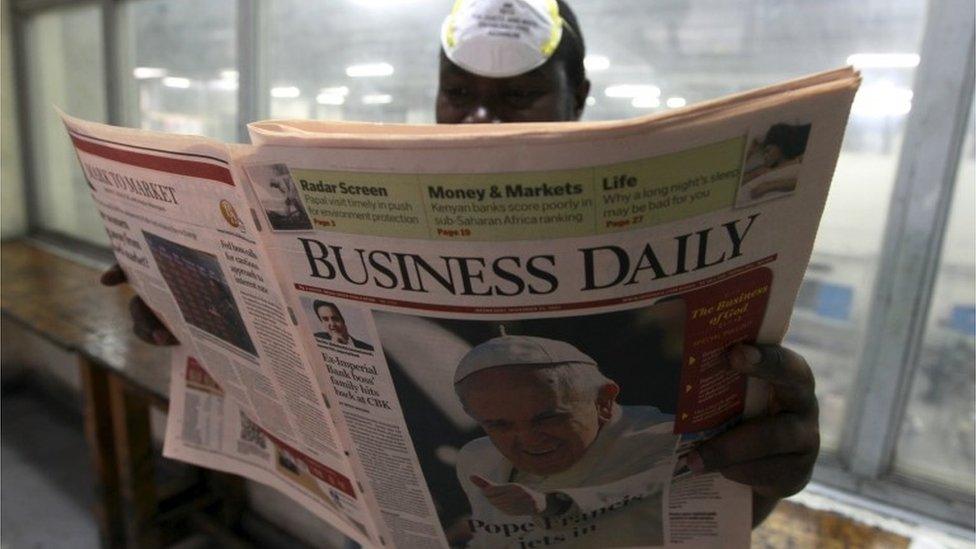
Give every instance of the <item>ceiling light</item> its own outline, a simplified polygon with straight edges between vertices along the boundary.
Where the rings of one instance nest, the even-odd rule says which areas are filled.
[[[584,56],[584,66],[586,70],[591,72],[607,70],[610,66],[610,60],[607,56],[592,54]]]
[[[391,103],[393,99],[392,95],[386,94],[367,94],[362,97],[362,103],[366,105],[376,105],[387,104]]]
[[[348,77],[375,77],[388,76],[394,74],[394,67],[388,63],[382,62],[377,63],[370,63],[351,65],[345,68],[345,72]]]
[[[334,86],[330,87],[321,88],[319,91],[320,94],[327,94],[334,95],[347,96],[351,90],[346,86]]]
[[[636,108],[655,108],[659,107],[661,103],[659,97],[647,96],[641,96],[637,97],[634,97],[631,102],[631,105]]]
[[[296,98],[300,96],[300,89],[296,87],[292,86],[281,86],[271,88],[270,93],[272,97],[277,98]]]
[[[911,112],[913,93],[909,88],[896,85],[889,81],[883,81],[878,83],[862,86],[856,96],[852,106],[852,113],[857,116],[872,117],[902,116]]]
[[[234,91],[238,89],[238,83],[236,80],[226,79],[218,79],[216,80],[212,80],[208,82],[208,87],[219,90],[228,91]]]
[[[918,66],[920,62],[920,56],[915,53],[856,53],[847,57],[846,64],[853,65],[858,69],[871,68],[913,68]]]
[[[657,97],[661,95],[661,90],[656,86],[650,85],[628,84],[619,84],[606,87],[604,92],[607,97],[616,98]]]
[[[667,98],[666,103],[667,107],[672,108],[677,108],[684,107],[687,103],[686,98],[677,96]]]
[[[137,79],[148,79],[165,77],[167,74],[167,70],[163,68],[149,67],[137,67],[133,69],[133,76]]]
[[[190,87],[191,83],[190,79],[186,78],[178,77],[165,77],[162,81],[163,85],[167,87],[174,88],[185,89]]]

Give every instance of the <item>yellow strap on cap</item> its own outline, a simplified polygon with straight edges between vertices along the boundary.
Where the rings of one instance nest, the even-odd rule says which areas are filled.
[[[553,55],[561,40],[563,25],[563,20],[559,12],[558,3],[554,0],[547,0],[547,9],[554,23],[551,31],[549,40],[541,47],[542,52],[547,58]]]
[[[452,48],[456,46],[456,30],[455,17],[462,5],[463,0],[455,0],[450,13],[448,16],[447,26],[447,30],[445,34],[445,40],[448,46]]]

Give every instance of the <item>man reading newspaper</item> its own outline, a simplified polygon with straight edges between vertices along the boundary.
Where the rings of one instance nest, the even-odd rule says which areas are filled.
[[[436,105],[438,123],[471,123],[576,121],[581,117],[590,86],[583,67],[585,46],[577,19],[563,0],[459,0],[441,28],[440,80]],[[781,498],[798,492],[809,480],[819,448],[818,411],[812,374],[802,357],[778,345],[741,345],[728,351],[728,362],[732,369],[769,382],[770,394],[766,415],[747,420],[723,434],[699,445],[687,458],[688,467],[697,473],[716,471],[730,479],[753,487],[753,524],[761,522]],[[158,344],[175,344],[175,339],[138,297],[131,306],[135,332],[140,338]],[[478,498],[487,491],[498,492],[495,477],[472,474],[465,487]],[[125,281],[125,275],[117,266],[103,275],[103,283],[111,285]],[[591,444],[599,440],[601,430],[613,424],[613,413],[599,427]],[[547,512],[550,501],[542,502],[532,495],[533,504]],[[559,508],[579,504],[553,496]],[[510,30],[499,22],[517,20],[523,23]],[[525,468],[517,475],[545,475]],[[541,486],[542,479],[527,484]]]

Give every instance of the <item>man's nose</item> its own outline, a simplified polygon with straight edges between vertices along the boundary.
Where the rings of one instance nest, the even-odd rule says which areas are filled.
[[[493,110],[484,105],[478,105],[470,110],[467,114],[461,121],[460,123],[471,124],[501,123],[501,119],[497,116]]]

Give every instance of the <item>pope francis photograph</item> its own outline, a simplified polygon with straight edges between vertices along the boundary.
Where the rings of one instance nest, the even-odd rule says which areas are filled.
[[[650,546],[663,544],[663,492],[670,478],[672,456],[678,439],[672,434],[673,417],[651,406],[622,406],[615,402],[621,387],[600,372],[597,361],[567,342],[539,337],[503,335],[474,346],[459,362],[454,377],[455,391],[465,411],[481,426],[487,436],[470,441],[461,448],[455,468],[472,510],[468,525],[473,536],[469,547],[539,547],[552,545],[565,547]]]

